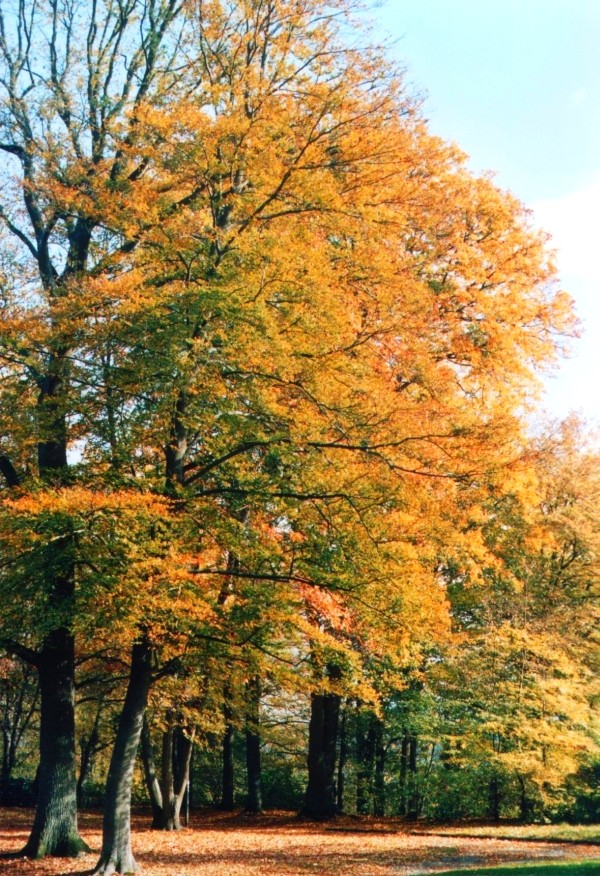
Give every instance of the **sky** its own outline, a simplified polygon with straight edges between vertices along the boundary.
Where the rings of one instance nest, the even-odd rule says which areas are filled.
[[[561,418],[576,410],[592,424],[600,425],[600,272],[596,255],[600,250],[600,0],[389,0],[371,10],[378,36],[393,43],[388,52],[400,62],[411,90],[424,96],[424,113],[433,132],[458,144],[470,157],[470,167],[476,171],[493,170],[498,186],[509,190],[534,211],[535,222],[552,235],[551,246],[557,249],[561,286],[574,297],[583,332],[568,360],[562,362],[556,375],[545,379],[546,392],[542,403],[552,416]]]

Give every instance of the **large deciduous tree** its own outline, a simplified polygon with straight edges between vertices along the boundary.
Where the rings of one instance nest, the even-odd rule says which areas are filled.
[[[8,589],[25,576],[36,603],[50,609],[41,625],[33,618],[24,634],[7,618],[4,647],[40,667],[42,723],[41,770],[37,818],[26,853],[35,856],[78,851],[75,804],[73,685],[74,632],[97,617],[107,591],[117,595],[133,646],[132,682],[137,691],[127,698],[109,776],[109,799],[125,800],[149,682],[149,655],[166,637],[181,644],[205,635],[208,617],[223,648],[263,647],[278,625],[310,640],[303,587],[333,590],[356,619],[357,635],[334,645],[354,664],[369,630],[386,631],[380,641],[400,650],[420,617],[435,635],[445,628],[445,601],[439,583],[440,544],[477,564],[487,552],[473,508],[498,484],[519,449],[517,408],[534,366],[554,354],[554,332],[569,327],[568,303],[554,291],[543,241],[516,200],[466,171],[461,153],[429,135],[416,107],[376,52],[345,47],[337,24],[348,3],[317,0],[133,0],[93,3],[44,0],[5,5],[0,18],[0,148],[8,159],[2,178],[2,471],[6,556],[18,539],[9,517],[26,501],[35,548],[29,561],[19,555],[1,579]],[[164,521],[145,527],[146,547],[138,554],[115,532],[94,541],[93,558],[81,555],[80,509],[100,494],[129,509],[148,492],[164,496]],[[123,812],[107,811],[100,872],[134,867]],[[109,572],[106,553],[117,543],[120,562]]]

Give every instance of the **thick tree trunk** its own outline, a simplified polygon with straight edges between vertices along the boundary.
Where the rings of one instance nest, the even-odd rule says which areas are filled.
[[[246,812],[254,814],[262,813],[262,785],[261,762],[260,711],[260,699],[261,691],[260,678],[254,677],[248,681],[246,686],[247,698],[246,729],[246,742],[247,792]]]
[[[500,814],[501,798],[499,777],[497,775],[493,775],[489,783],[489,796],[488,817],[496,822],[500,822]]]
[[[526,782],[522,776],[519,776],[520,793],[519,808],[520,809],[519,816],[521,822],[528,823],[533,819],[534,809],[534,805],[532,799],[528,796]]]
[[[133,645],[128,688],[120,718],[107,778],[101,854],[93,876],[111,876],[115,873],[124,874],[134,873],[137,868],[131,846],[131,826],[130,822],[131,788],[137,750],[143,726],[143,721],[152,674],[152,651],[150,645],[145,639]]]
[[[40,653],[38,670],[40,682],[41,708],[39,777],[37,807],[31,835],[21,854],[30,858],[40,858],[46,856],[73,857],[89,849],[78,833],[77,820],[76,766],[74,699],[74,643],[72,635],[65,629],[58,629],[48,634]]]
[[[328,693],[329,694],[313,694],[311,698],[311,714],[309,726],[308,767],[308,781],[304,811],[308,816],[319,819],[333,818],[337,813],[335,772],[340,703],[340,695]]]

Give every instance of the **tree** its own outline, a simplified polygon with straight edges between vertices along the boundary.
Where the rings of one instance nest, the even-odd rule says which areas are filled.
[[[521,819],[530,820],[535,810],[550,809],[562,792],[566,781],[595,750],[593,713],[595,662],[590,635],[597,611],[596,527],[597,454],[587,448],[580,427],[568,421],[553,434],[547,434],[533,442],[526,471],[527,492],[497,495],[486,529],[486,540],[502,564],[486,568],[481,584],[484,595],[459,574],[451,584],[456,624],[461,633],[456,653],[438,664],[446,726],[448,760],[486,775],[489,786],[489,814],[496,818],[516,799]]]
[[[387,630],[392,640],[411,635],[392,620],[400,611],[410,624],[422,615],[443,630],[447,609],[438,584],[439,545],[446,542],[478,564],[486,554],[471,513],[501,478],[518,449],[518,404],[534,365],[554,354],[555,332],[570,328],[566,300],[554,292],[543,237],[532,230],[519,203],[465,170],[463,155],[428,134],[416,107],[376,52],[345,47],[337,20],[348,4],[282,0],[201,3],[149,0],[95,4],[47,1],[10,7],[0,21],[0,49],[6,110],[0,123],[0,147],[10,158],[2,210],[8,279],[3,304],[3,456],[6,551],[12,549],[10,490],[37,498],[59,529],[34,528],[45,562],[28,568],[36,596],[53,610],[45,627],[33,625],[38,665],[53,668],[40,690],[47,731],[62,745],[43,748],[38,815],[28,854],[77,851],[74,793],[73,632],[98,609],[102,587],[109,587],[127,607],[127,639],[136,655],[161,649],[161,636],[205,636],[210,611],[213,635],[232,649],[262,645],[277,621],[306,635],[302,586],[335,591],[367,628]],[[130,550],[120,532],[118,575],[107,572],[107,557],[93,548],[107,581],[81,563],[71,511],[85,494],[92,505],[99,494],[134,508],[142,495],[164,496],[164,520],[145,528],[144,557]],[[143,708],[138,696],[135,709],[128,700],[114,756],[130,760],[111,766],[108,801],[125,792]],[[100,873],[120,862],[133,867],[126,828],[108,811]],[[233,612],[219,604],[220,585],[227,576],[240,582]],[[6,646],[35,658],[8,623]],[[132,664],[132,684],[143,693],[148,675]],[[247,639],[235,635],[228,623],[238,610]],[[142,592],[147,622],[131,607]],[[64,502],[66,510],[59,522],[51,507]]]

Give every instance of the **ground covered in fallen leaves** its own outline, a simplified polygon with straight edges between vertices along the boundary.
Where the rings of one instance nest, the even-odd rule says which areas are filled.
[[[302,876],[309,873],[321,876],[405,876],[462,868],[531,861],[561,862],[597,859],[600,874],[600,845],[434,835],[413,829],[392,819],[380,820],[341,818],[327,824],[315,824],[283,812],[254,818],[241,815],[192,815],[190,827],[176,833],[150,831],[147,813],[133,816],[134,849],[143,876]],[[101,816],[87,813],[81,817],[81,832],[94,852],[75,860],[0,860],[0,876],[83,874],[94,866],[100,845]],[[0,810],[0,852],[10,852],[24,846],[33,814],[25,810]]]

